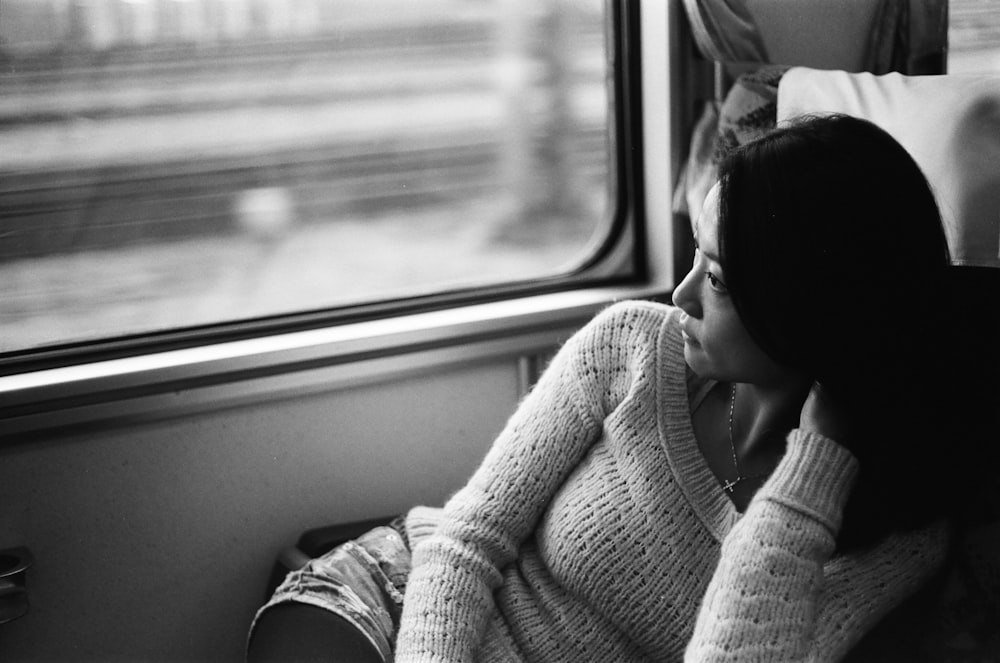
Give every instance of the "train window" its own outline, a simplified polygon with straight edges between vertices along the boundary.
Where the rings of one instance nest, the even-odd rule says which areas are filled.
[[[27,352],[254,320],[264,321],[439,294],[579,278],[620,229],[614,109],[614,4],[598,0],[420,0],[3,0],[0,47],[0,279],[2,290],[0,353],[15,358]]]
[[[1000,73],[1000,14],[997,9],[995,0],[949,0],[948,56],[948,73],[957,74],[967,73],[971,74]]]

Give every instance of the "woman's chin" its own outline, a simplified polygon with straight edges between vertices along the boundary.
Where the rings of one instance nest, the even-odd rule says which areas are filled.
[[[708,378],[712,376],[709,373],[709,368],[703,354],[698,346],[686,343],[684,347],[684,359],[689,369],[700,377]]]

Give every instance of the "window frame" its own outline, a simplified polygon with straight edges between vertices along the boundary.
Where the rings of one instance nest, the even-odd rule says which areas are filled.
[[[0,429],[7,444],[81,430],[297,394],[348,387],[496,357],[525,358],[548,352],[605,305],[624,298],[664,298],[673,284],[671,185],[676,179],[681,156],[670,146],[681,145],[682,114],[672,111],[671,98],[685,98],[685,83],[679,74],[691,59],[679,2],[641,2],[634,0],[611,1],[614,12],[617,105],[614,120],[620,160],[617,170],[620,204],[615,222],[624,225],[635,252],[636,271],[625,276],[605,273],[608,264],[589,265],[589,273],[362,307],[349,312],[305,314],[232,326],[224,330],[186,330],[157,338],[119,339],[112,343],[68,346],[35,357],[20,356],[0,366]],[[605,248],[608,261],[622,260],[620,245]],[[641,67],[642,60],[655,63],[652,67]]]

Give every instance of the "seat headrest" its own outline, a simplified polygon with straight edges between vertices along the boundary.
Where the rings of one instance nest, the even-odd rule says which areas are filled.
[[[799,115],[838,112],[869,120],[883,128],[907,149],[924,172],[934,190],[945,225],[953,261],[957,265],[1000,267],[1000,77],[940,75],[934,76],[874,75],[863,73],[794,68],[785,73],[779,85],[777,118],[779,123]]]

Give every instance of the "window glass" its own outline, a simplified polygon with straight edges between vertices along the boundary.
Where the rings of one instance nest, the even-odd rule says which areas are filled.
[[[363,303],[567,273],[589,258],[609,230],[613,198],[605,2],[596,0],[3,0],[0,42],[0,353]]]
[[[950,0],[949,8],[948,55],[947,71],[951,74],[1000,73],[1000,8],[995,0]]]

